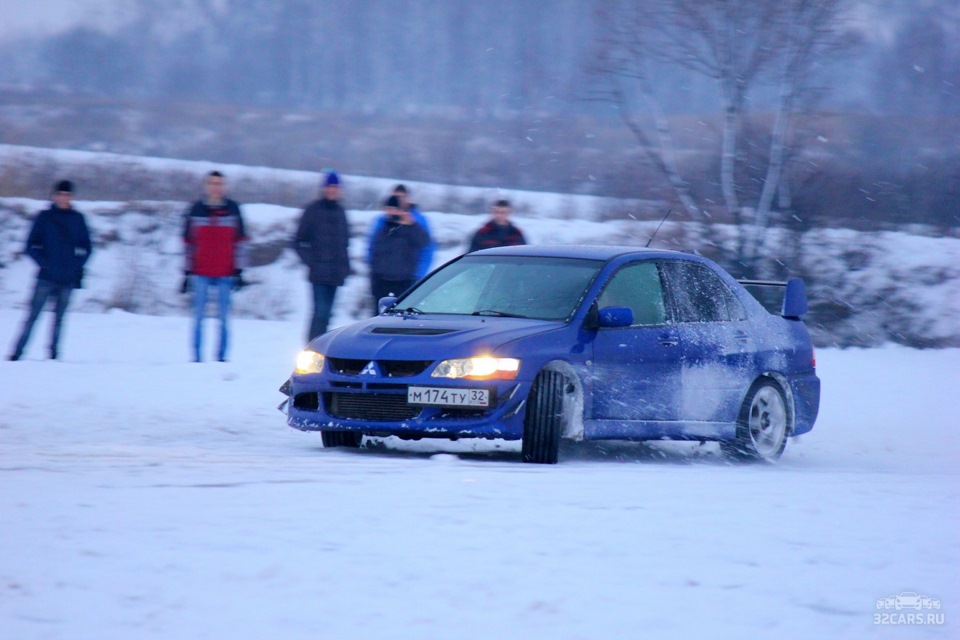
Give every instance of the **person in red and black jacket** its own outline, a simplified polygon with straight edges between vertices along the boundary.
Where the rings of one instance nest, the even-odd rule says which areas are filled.
[[[510,221],[511,206],[508,200],[502,199],[495,202],[492,211],[492,218],[474,234],[469,248],[468,253],[484,249],[505,246],[523,245],[527,243],[520,229],[513,225]]]
[[[226,361],[228,341],[228,320],[231,291],[243,287],[242,270],[245,265],[245,249],[247,238],[239,205],[234,201],[225,197],[225,177],[218,171],[211,171],[205,179],[205,198],[194,203],[186,213],[183,235],[185,246],[185,276],[182,288],[184,294],[192,288],[194,295],[194,362],[202,362],[202,324],[205,314],[209,288],[213,287],[217,292],[220,329],[218,361]]]

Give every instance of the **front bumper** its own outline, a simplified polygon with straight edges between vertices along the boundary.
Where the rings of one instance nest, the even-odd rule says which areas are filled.
[[[322,374],[295,375],[280,389],[290,397],[281,407],[286,413],[288,426],[304,431],[357,431],[370,435],[394,435],[413,438],[433,437],[446,438],[472,437],[517,440],[523,435],[523,408],[532,382],[520,380],[504,381],[438,380],[418,376],[402,382],[368,381],[330,379]],[[407,391],[410,386],[442,387],[459,390],[482,388],[491,390],[491,406],[485,408],[418,405],[407,403]]]

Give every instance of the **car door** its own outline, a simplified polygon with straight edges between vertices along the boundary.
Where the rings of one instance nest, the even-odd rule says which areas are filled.
[[[679,336],[682,365],[680,377],[681,392],[679,404],[680,419],[690,421],[731,422],[736,420],[742,399],[756,375],[755,364],[756,341],[744,306],[719,275],[706,264],[688,260],[663,261],[662,268]]]
[[[597,298],[597,309],[612,306],[630,308],[633,314],[633,325],[624,327],[607,327],[598,329],[594,344],[592,399],[592,418],[597,420],[656,421],[677,419],[675,398],[680,382],[682,353],[675,328],[668,320],[664,287],[656,261],[642,261],[625,265],[613,274]]]

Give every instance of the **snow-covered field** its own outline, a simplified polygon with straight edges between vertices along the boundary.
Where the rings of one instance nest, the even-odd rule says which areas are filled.
[[[249,272],[256,285],[237,295],[229,363],[189,364],[190,326],[180,288],[179,214],[186,203],[79,203],[101,242],[89,266],[85,289],[76,292],[57,363],[43,359],[51,314],[39,322],[24,361],[0,363],[0,640],[435,638],[779,638],[956,638],[960,608],[960,393],[960,349],[919,351],[891,346],[868,350],[818,350],[818,368],[823,384],[822,414],[813,432],[791,443],[776,466],[732,465],[718,455],[716,445],[595,443],[564,447],[559,466],[521,465],[518,443],[370,440],[362,451],[323,450],[319,436],[290,430],[276,409],[307,324],[307,284],[291,251]],[[860,311],[846,330],[884,336],[908,318],[928,337],[957,336],[960,240],[891,233],[854,237],[841,229],[812,233],[821,288]],[[516,221],[534,242],[645,243],[657,222],[597,221],[564,214],[564,201],[545,194],[509,194],[524,206]],[[0,227],[0,356],[6,356],[20,327],[35,266],[19,254],[28,221],[11,214]],[[353,275],[338,295],[334,327],[366,313],[365,235],[375,211],[351,210]],[[439,247],[434,266],[459,254],[480,217],[427,211]],[[244,212],[261,242],[285,242],[300,211],[272,205],[244,205]],[[902,592],[930,597],[922,610],[886,608]],[[156,316],[101,311],[132,300]],[[7,198],[0,203],[36,211],[45,203]],[[885,290],[883,314],[867,306],[875,290]],[[378,179],[363,188],[386,190],[395,181]],[[850,245],[862,253],[852,266],[844,253]]]
[[[960,615],[960,470],[960,396],[957,392],[960,350],[917,351],[898,347],[817,351],[824,390],[821,417],[812,433],[792,442],[776,467],[726,464],[711,445],[597,443],[566,448],[558,466],[523,465],[515,443],[370,441],[362,451],[323,450],[319,436],[290,430],[275,407],[304,330],[305,317],[281,321],[234,320],[230,363],[187,363],[189,318],[111,314],[69,314],[60,362],[42,360],[50,313],[39,323],[26,360],[0,365],[0,639],[519,638],[956,638]],[[905,591],[938,599],[941,609],[898,610],[877,607]],[[0,334],[12,342],[22,320],[22,309],[0,309]]]

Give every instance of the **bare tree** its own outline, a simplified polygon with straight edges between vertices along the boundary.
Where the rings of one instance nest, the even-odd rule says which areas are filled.
[[[779,1],[747,0],[665,0],[660,8],[663,40],[658,55],[666,61],[677,64],[716,80],[721,95],[723,118],[720,181],[724,201],[729,213],[738,221],[742,214],[735,175],[738,143],[747,94],[777,56],[782,24],[779,19],[782,5]]]
[[[606,97],[618,105],[622,119],[657,166],[662,170],[685,208],[692,213],[700,210],[676,162],[677,153],[668,121],[658,103],[651,66],[658,63],[715,79],[722,113],[719,185],[727,213],[739,227],[752,221],[754,234],[738,233],[737,257],[752,261],[769,221],[774,198],[779,189],[792,133],[791,127],[801,95],[809,89],[813,70],[842,40],[837,18],[849,0],[655,0],[643,3],[625,1],[606,3],[600,13],[601,23],[593,72],[606,80]],[[761,84],[776,82],[778,93],[762,190],[748,208],[743,199],[752,193],[738,183],[738,152],[749,93]],[[644,126],[633,105],[641,103],[653,126]],[[753,220],[745,219],[752,210]]]
[[[764,231],[769,223],[774,197],[781,188],[794,117],[800,100],[810,93],[815,66],[826,57],[841,50],[852,42],[838,24],[846,0],[784,0],[780,6],[783,12],[779,18],[782,22],[781,54],[773,65],[778,85],[778,98],[774,123],[771,132],[767,168],[762,190],[756,204],[753,236],[744,248],[745,258],[751,263],[756,261]]]
[[[646,3],[612,2],[603,5],[599,11],[598,44],[589,72],[603,77],[606,82],[600,90],[598,97],[614,103],[623,122],[636,138],[648,160],[664,174],[687,213],[695,220],[701,219],[701,211],[693,197],[677,163],[677,152],[668,120],[656,96],[650,66],[655,48],[652,30],[659,15],[656,8]],[[652,123],[644,122],[644,114],[652,119]]]

